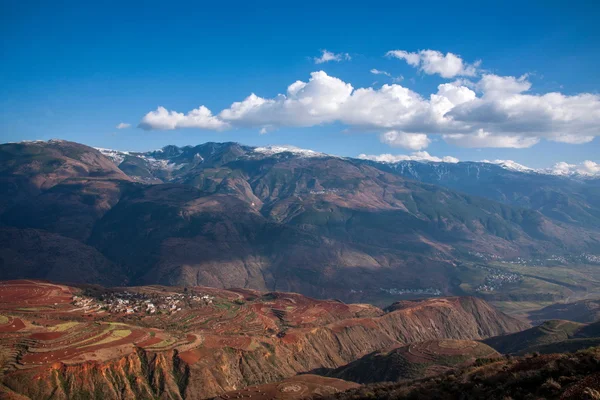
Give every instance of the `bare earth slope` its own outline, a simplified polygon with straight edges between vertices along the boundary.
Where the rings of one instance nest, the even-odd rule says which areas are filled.
[[[347,304],[329,300],[315,300],[294,293],[260,292],[245,289],[227,290],[204,287],[176,288],[153,286],[111,290],[97,287],[78,288],[38,281],[9,281],[0,283],[0,354],[4,391],[19,393],[30,398],[45,398],[54,393],[54,398],[64,399],[79,396],[103,396],[107,398],[140,398],[149,397],[199,399],[250,386],[273,382],[319,368],[337,368],[371,352],[415,342],[444,339],[474,340],[521,330],[528,326],[497,311],[476,298],[445,298],[426,300],[389,312],[365,304]],[[157,311],[148,312],[150,302]]]

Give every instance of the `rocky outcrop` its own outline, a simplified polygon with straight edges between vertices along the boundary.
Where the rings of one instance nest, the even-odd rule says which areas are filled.
[[[18,371],[5,378],[5,384],[13,391],[34,399],[44,398],[63,399],[89,398],[94,399],[152,399],[156,398],[171,399],[182,399],[186,389],[189,370],[177,357],[176,352],[164,353],[147,353],[141,349],[129,355],[116,360],[108,361],[104,363],[91,362],[75,365],[68,365],[57,363],[32,376],[31,371]]]

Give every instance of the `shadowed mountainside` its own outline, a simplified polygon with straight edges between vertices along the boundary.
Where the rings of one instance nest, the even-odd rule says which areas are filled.
[[[595,348],[574,354],[553,354],[534,357],[522,357],[497,360],[483,365],[478,365],[419,380],[397,383],[371,384],[341,393],[323,397],[323,399],[353,400],[372,399],[394,400],[401,399],[438,399],[442,400],[461,399],[484,399],[495,400],[540,398],[554,400],[580,399],[585,400],[592,400],[600,397],[600,348]]]
[[[376,300],[383,290],[430,288],[446,294],[461,293],[454,261],[474,251],[498,258],[589,251],[600,248],[600,232],[553,219],[535,210],[515,207],[405,178],[381,165],[302,151],[277,151],[253,148],[232,143],[212,143],[181,148],[172,146],[150,153],[101,152],[78,143],[51,141],[0,145],[0,184],[4,186],[0,219],[5,239],[0,242],[0,277],[53,277],[31,271],[49,269],[42,264],[45,255],[67,270],[69,253],[78,261],[95,254],[86,274],[80,274],[81,262],[73,263],[71,272],[64,271],[68,280],[117,284],[150,284],[204,285],[294,291],[318,297],[334,297],[353,301]],[[31,235],[18,231],[32,228],[41,237],[61,238],[68,251],[49,254],[44,246],[41,253],[27,257]],[[24,262],[32,267],[21,271],[16,265]],[[109,264],[116,273],[104,274]],[[15,255],[11,248],[23,249]]]
[[[523,207],[539,211],[550,218],[575,225],[596,228],[600,225],[600,178],[585,179],[530,172],[525,172],[508,169],[501,166],[488,163],[474,162],[446,163],[425,163],[413,161],[403,161],[397,163],[380,166],[402,176],[423,182],[442,186],[472,195],[484,197],[507,204]]]
[[[585,323],[595,322],[600,320],[600,299],[587,299],[569,303],[557,303],[529,313],[528,318],[534,322],[538,321],[541,322],[546,320],[555,319],[564,319],[576,322]]]
[[[490,347],[477,341],[444,339],[415,343],[390,350],[372,353],[341,367],[330,370],[317,370],[312,372],[326,376],[361,383],[387,382],[421,378],[442,373],[449,370],[471,364],[478,359],[501,358],[500,354]]]
[[[600,345],[600,321],[589,324],[585,324],[563,320],[551,320],[529,329],[511,334],[497,337],[487,338],[484,342],[498,351],[505,354],[524,354],[534,352],[544,353],[565,352],[574,351],[594,346]]]

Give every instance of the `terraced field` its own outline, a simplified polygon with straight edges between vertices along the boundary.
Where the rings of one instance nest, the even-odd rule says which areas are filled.
[[[171,287],[153,286],[104,289],[90,286],[72,287],[40,281],[0,282],[0,391],[37,398],[72,398],[76,397],[200,399],[249,386],[278,381],[320,367],[336,368],[373,351],[422,340],[442,338],[475,339],[519,330],[527,325],[495,311],[482,301],[472,298],[440,298],[408,303],[387,312],[371,305],[347,304],[332,300],[316,300],[292,293],[274,292],[267,293],[244,289],[217,289],[205,287]],[[297,386],[311,393],[332,393],[325,381],[316,378]],[[278,392],[270,386],[266,392],[273,398],[294,398],[305,392]],[[423,350],[411,357],[427,357]]]
[[[102,310],[88,311],[73,306],[73,296],[81,293],[81,289],[39,281],[22,280],[18,281],[0,282],[0,352],[10,355],[2,368],[6,371],[13,371],[52,364],[58,362],[69,364],[108,359],[129,354],[137,347],[152,351],[165,351],[178,349],[183,359],[192,363],[200,358],[204,352],[224,348],[253,351],[259,344],[258,338],[284,336],[287,328],[308,328],[359,315],[378,315],[382,312],[377,308],[365,305],[348,305],[337,302],[312,300],[299,295],[288,293],[263,293],[242,289],[229,291],[202,287],[190,288],[194,292],[209,294],[216,300],[210,305],[183,309],[177,313],[157,315],[146,315],[110,314]],[[134,289],[147,294],[156,293],[165,294],[166,288],[151,286]],[[178,288],[167,288],[177,294]],[[22,349],[15,354],[14,348]]]
[[[216,400],[243,399],[242,398],[264,400],[284,400],[303,399],[335,394],[350,389],[358,387],[359,385],[338,379],[330,378],[307,374],[294,377],[275,383],[248,387],[242,390],[228,392],[212,400]]]

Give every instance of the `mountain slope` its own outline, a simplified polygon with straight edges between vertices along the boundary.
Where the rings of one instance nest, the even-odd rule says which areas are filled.
[[[504,168],[501,166],[488,163],[467,162],[453,163],[428,163],[412,161],[405,161],[394,164],[386,164],[374,163],[379,167],[393,172],[405,177],[428,183],[439,185],[473,195],[487,198],[507,204],[523,207],[539,211],[546,216],[562,222],[594,228],[600,227],[600,179],[580,179]]]
[[[286,148],[254,148],[233,143],[210,143],[180,148],[173,146],[149,153],[128,153],[93,149],[71,142],[53,141],[2,145],[0,149],[3,159],[2,179],[13,182],[25,180],[30,184],[13,186],[14,194],[6,197],[0,223],[18,229],[34,229],[79,241],[83,245],[93,247],[121,271],[110,284],[122,284],[122,275],[129,284],[161,283],[191,285],[236,286],[294,291],[318,297],[334,297],[351,301],[375,301],[382,304],[396,298],[392,293],[416,289],[439,293],[461,293],[455,262],[474,252],[505,259],[542,255],[593,252],[600,248],[600,231],[552,219],[535,210],[516,207],[405,178],[395,172],[364,161],[333,157],[318,153]],[[0,268],[18,270],[11,258],[4,258]],[[77,275],[78,266],[73,265],[72,275]]]
[[[0,203],[0,211],[3,211],[6,207],[50,188],[63,181],[70,179],[85,178],[93,180],[100,180],[113,179],[129,181],[129,177],[114,164],[97,150],[81,144],[59,140],[52,140],[45,142],[28,142],[4,144],[0,145]]]
[[[445,339],[415,343],[387,351],[371,353],[344,366],[331,370],[317,370],[316,373],[326,376],[361,383],[371,383],[396,381],[421,378],[442,373],[449,370],[471,364],[480,358],[501,358],[500,354],[490,347],[482,343],[474,341]]]
[[[516,357],[466,368],[443,375],[412,381],[397,383],[367,385],[341,393],[324,397],[324,399],[352,400],[373,399],[393,400],[402,399],[439,399],[444,400],[459,399],[488,399],[493,400],[541,398],[553,400],[580,399],[597,399],[600,394],[600,376],[598,372],[600,353],[600,349],[596,348],[574,354],[555,354],[526,358]]]
[[[549,353],[574,351],[594,346],[600,345],[600,322],[596,322],[591,324],[583,324],[570,321],[560,320],[552,320],[526,330],[508,335],[488,338],[484,342],[498,351],[507,354],[511,353],[524,354],[532,352]]]
[[[31,229],[18,229],[10,227],[0,227],[0,280],[25,278],[38,279],[44,279],[75,283],[126,284],[128,280],[121,268],[110,261],[96,249],[73,239],[41,230]]]
[[[600,299],[588,299],[570,303],[557,303],[529,313],[528,318],[533,321],[538,321],[540,322],[551,319],[567,319],[575,322],[586,323],[596,322],[600,320]]]

